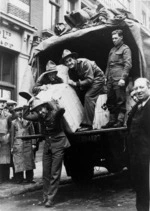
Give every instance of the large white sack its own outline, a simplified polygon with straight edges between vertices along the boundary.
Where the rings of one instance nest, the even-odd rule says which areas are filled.
[[[102,107],[106,102],[107,98],[107,94],[101,94],[103,95],[99,95],[99,96],[96,103],[95,110],[95,114],[93,124],[93,129],[101,129],[101,126],[105,125],[109,120],[109,113],[108,109],[104,110]]]
[[[82,121],[83,117],[83,107],[75,91],[70,85],[66,84],[62,83],[64,84],[47,85],[49,86],[49,89],[45,91],[41,91],[37,96],[39,98],[43,101],[49,101],[52,99],[58,100],[59,105],[65,108],[64,119],[66,131],[71,133],[76,131],[79,127]]]

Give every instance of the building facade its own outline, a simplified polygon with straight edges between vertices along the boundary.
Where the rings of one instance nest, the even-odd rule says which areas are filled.
[[[27,67],[33,36],[36,30],[33,26],[30,25],[30,4],[29,0],[1,0],[0,9],[0,97],[3,97],[7,99],[11,99],[19,101],[18,91],[21,85],[22,78],[26,67]]]
[[[88,7],[92,9],[96,9],[99,4],[101,7],[112,8],[122,8],[132,12],[136,19],[137,19],[150,30],[150,5],[149,0],[82,0],[17,0],[1,0],[0,9],[0,76],[0,97],[4,97],[8,99],[18,100],[16,101],[22,102],[23,100],[18,94],[23,80],[23,76],[27,66],[29,58],[31,47],[38,44],[42,40],[54,35],[54,28],[57,23],[64,23],[64,15],[74,10],[78,10],[83,8]]]

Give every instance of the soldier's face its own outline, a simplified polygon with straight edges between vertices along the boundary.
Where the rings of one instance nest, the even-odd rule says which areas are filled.
[[[113,34],[112,37],[112,39],[114,46],[118,46],[121,42],[123,38],[124,37],[117,35],[119,34]]]
[[[43,118],[45,118],[47,116],[48,112],[48,111],[47,107],[43,106],[41,106],[38,110],[39,115]]]
[[[150,94],[150,90],[147,84],[146,80],[142,79],[138,79],[135,81],[134,88],[136,96],[137,97],[139,101],[144,101],[148,98]]]
[[[71,57],[67,57],[65,60],[65,65],[70,69],[74,69],[76,65],[76,59],[75,59]]]

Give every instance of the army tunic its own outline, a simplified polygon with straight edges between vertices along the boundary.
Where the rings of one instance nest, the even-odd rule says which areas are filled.
[[[65,111],[63,108],[59,108],[58,104],[54,101],[49,101],[51,102],[48,102],[49,107],[49,111],[47,117],[45,118],[40,117],[40,116],[37,112],[30,113],[29,107],[27,106],[24,107],[23,117],[26,119],[33,121],[39,121],[41,124],[41,131],[45,138],[45,141],[43,153],[43,198],[48,200],[53,201],[58,189],[61,173],[62,163],[64,154],[64,150],[70,146],[70,144],[63,130],[62,121],[62,117]]]
[[[81,58],[77,59],[77,65],[75,69],[69,69],[68,73],[70,78],[71,79],[76,82],[77,82],[77,95],[79,92],[79,96],[80,96],[80,92],[83,92],[84,94],[84,115],[82,123],[83,124],[87,125],[92,126],[94,117],[95,106],[97,99],[100,94],[104,93],[104,74],[102,70],[97,66],[95,62],[84,58]]]
[[[112,48],[109,54],[105,75],[107,79],[107,90],[108,92],[107,97],[108,95],[107,104],[108,108],[111,114],[115,114],[117,116],[120,114],[118,113],[123,113],[123,115],[126,111],[126,95],[125,90],[126,92],[126,86],[121,86],[123,87],[118,86],[118,83],[120,79],[122,79],[126,82],[130,71],[132,67],[132,57],[130,48],[122,42],[119,46],[115,47]]]

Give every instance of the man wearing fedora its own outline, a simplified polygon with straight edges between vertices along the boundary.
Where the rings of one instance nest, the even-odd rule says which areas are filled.
[[[61,174],[62,164],[64,154],[64,150],[70,146],[70,144],[63,130],[62,119],[63,115],[65,111],[64,108],[60,108],[60,107],[57,102],[53,100],[48,102],[43,102],[39,99],[36,97],[28,104],[31,106],[24,106],[24,108],[23,117],[28,120],[35,121],[39,121],[41,124],[41,130],[45,141],[43,153],[43,200],[38,203],[39,206],[42,205],[46,207],[51,207],[53,204],[54,198],[57,192],[59,184]]]
[[[45,90],[47,90],[47,85],[50,84],[56,84],[63,83],[63,80],[59,77],[57,75],[58,72],[57,67],[55,63],[53,61],[49,60],[46,66],[46,72],[42,73],[38,79],[37,80],[36,84],[34,86],[32,91],[34,95],[37,95],[40,91]]]
[[[62,54],[62,57],[61,62],[66,65],[69,69],[68,72],[70,80],[68,82],[70,85],[74,87],[81,101],[84,106],[84,115],[83,120],[81,124],[81,128],[78,129],[78,131],[83,131],[85,130],[92,129],[93,120],[94,118],[95,106],[97,99],[100,94],[104,93],[104,89],[105,77],[103,71],[97,66],[95,62],[85,58],[77,58],[77,53],[71,51],[67,49],[65,49]]]
[[[10,139],[11,121],[11,117],[10,113],[9,113],[4,109],[6,102],[7,101],[3,98],[0,98],[0,183],[2,183],[9,180],[10,168],[10,158],[11,160],[10,151]]]

